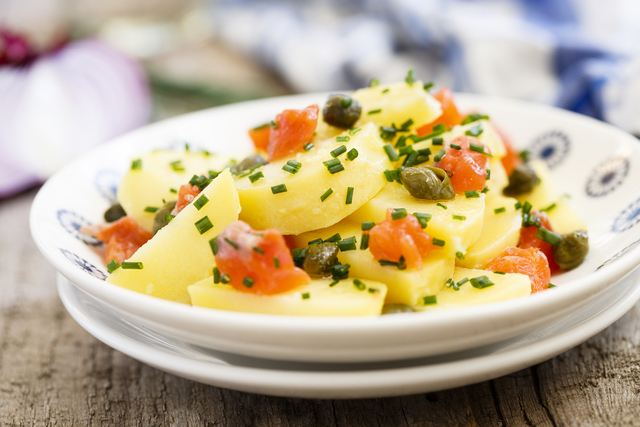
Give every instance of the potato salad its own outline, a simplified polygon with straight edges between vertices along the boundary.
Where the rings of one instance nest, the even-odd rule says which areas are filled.
[[[527,160],[526,153],[518,153],[490,117],[478,112],[459,112],[447,87],[432,93],[432,85],[420,82],[411,69],[403,82],[383,85],[373,80],[370,86],[348,94],[332,94],[325,104],[274,112],[272,121],[247,130],[256,150],[234,159],[195,149],[159,150],[135,157],[117,190],[118,203],[105,213],[106,224],[83,230],[106,243],[104,257],[110,274],[105,281],[147,295],[196,306],[253,313],[314,316],[366,316],[432,310],[452,309],[520,297],[552,288],[552,274],[580,266],[589,249],[586,226],[555,188],[544,162]]]

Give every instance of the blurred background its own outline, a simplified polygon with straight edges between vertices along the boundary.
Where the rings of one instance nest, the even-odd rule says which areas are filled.
[[[411,67],[420,79],[461,91],[518,98],[562,107],[603,120],[640,135],[640,2],[636,0],[397,0],[312,0],[304,2],[279,0],[0,0],[0,200],[38,184],[79,154],[122,133],[151,122],[187,112],[239,101],[301,92],[346,90],[364,86],[374,77],[385,83],[402,79]]]

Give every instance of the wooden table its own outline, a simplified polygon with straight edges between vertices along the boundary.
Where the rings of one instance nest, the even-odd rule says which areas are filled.
[[[104,345],[77,325],[65,310],[56,293],[55,272],[37,250],[28,230],[28,214],[35,190],[0,202],[0,391],[0,426],[165,426],[295,426],[338,425],[342,426],[495,425],[640,425],[640,304],[611,327],[581,345],[544,363],[492,381],[440,392],[394,398],[355,400],[310,400],[272,397],[233,391],[200,384],[156,370]]]

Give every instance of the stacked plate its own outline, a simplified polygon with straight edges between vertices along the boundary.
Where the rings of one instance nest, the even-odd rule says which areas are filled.
[[[141,361],[177,375],[218,386],[252,392],[296,397],[337,398],[401,395],[453,387],[489,379],[535,364],[573,347],[613,323],[640,299],[639,272],[633,271],[640,261],[640,189],[633,186],[640,178],[640,150],[634,137],[600,122],[554,108],[501,99],[457,94],[457,102],[463,111],[483,111],[512,136],[517,146],[546,161],[555,181],[589,225],[590,252],[583,266],[552,278],[557,288],[524,298],[458,310],[365,318],[306,318],[235,313],[192,307],[143,295],[103,282],[106,272],[97,248],[100,243],[78,231],[80,226],[102,222],[102,213],[115,199],[115,190],[133,155],[186,142],[213,152],[239,152],[251,148],[245,130],[287,108],[302,108],[312,103],[323,103],[327,94],[313,94],[250,102],[195,113],[142,128],[101,147],[79,159],[48,181],[35,199],[31,214],[31,230],[38,247],[59,272],[58,289],[66,308],[83,327],[103,342]]]

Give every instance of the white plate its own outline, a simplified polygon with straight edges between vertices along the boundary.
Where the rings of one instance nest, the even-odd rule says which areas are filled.
[[[462,110],[485,111],[512,136],[516,144],[548,162],[554,179],[562,191],[571,194],[573,204],[589,224],[590,252],[584,264],[572,271],[552,278],[560,288],[524,298],[458,310],[372,318],[308,318],[228,312],[187,306],[136,293],[100,280],[106,273],[95,241],[77,232],[80,225],[102,222],[102,214],[112,201],[119,178],[129,166],[131,156],[180,141],[186,141],[214,152],[243,150],[251,144],[245,130],[267,120],[285,108],[298,108],[325,101],[327,95],[311,94],[256,101],[207,110],[147,126],[100,147],[71,164],[46,183],[34,201],[31,213],[31,230],[38,247],[55,268],[76,285],[126,318],[164,335],[212,349],[252,356],[284,360],[351,362],[374,361],[421,357],[463,350],[507,339],[567,316],[610,290],[611,286],[640,263],[640,188],[634,184],[640,181],[640,148],[635,138],[613,127],[589,118],[550,107],[490,97],[458,95],[457,99]]]
[[[366,398],[403,395],[428,392],[461,386],[502,376],[541,362],[575,346],[612,324],[631,308],[640,298],[640,269],[618,282],[607,294],[564,318],[512,339],[462,352],[440,356],[395,362],[382,362],[355,364],[326,364],[276,361],[252,358],[204,349],[185,342],[166,337],[136,323],[123,319],[96,299],[80,290],[62,276],[58,276],[58,291],[65,306],[74,319],[91,334],[106,344],[140,361],[172,374],[207,384],[248,392],[290,397],[315,398]]]

